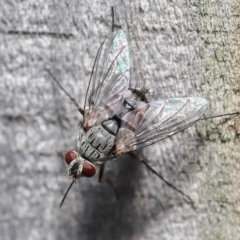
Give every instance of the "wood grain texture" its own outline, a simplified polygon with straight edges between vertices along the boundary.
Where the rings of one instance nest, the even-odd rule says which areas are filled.
[[[56,85],[44,69],[48,67],[63,86],[83,106],[86,91],[94,59],[101,42],[111,32],[111,6],[115,7],[115,21],[126,33],[131,51],[131,74],[133,81],[143,79],[147,86],[157,89],[159,98],[177,96],[201,96],[210,101],[206,116],[236,111],[239,107],[239,1],[164,1],[119,1],[92,1],[88,3],[79,0],[59,1],[49,0],[25,1],[3,0],[0,12],[0,101],[1,105],[0,124],[0,178],[1,182],[0,223],[1,239],[7,240],[18,239],[50,240],[65,239],[93,240],[97,239],[166,240],[179,239],[200,240],[206,239],[213,240],[240,239],[240,211],[239,198],[240,193],[239,162],[240,158],[239,141],[239,117],[221,118],[200,122],[182,133],[144,149],[143,154],[152,166],[174,185],[184,191],[194,200],[195,208],[188,204],[183,197],[153,176],[135,159],[126,156],[106,166],[106,176],[110,183],[97,184],[97,176],[92,179],[83,179],[71,190],[62,209],[57,208],[70,181],[63,159],[64,151],[74,148],[81,116],[75,107]]]

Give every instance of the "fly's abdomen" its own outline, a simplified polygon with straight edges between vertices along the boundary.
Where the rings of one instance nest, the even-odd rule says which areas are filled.
[[[100,125],[95,126],[90,129],[83,137],[81,142],[79,151],[82,157],[83,157],[88,160],[95,161],[104,158],[109,155],[114,145],[115,141],[115,137],[118,131],[118,125],[117,121],[113,120],[108,120],[106,121],[105,121]]]

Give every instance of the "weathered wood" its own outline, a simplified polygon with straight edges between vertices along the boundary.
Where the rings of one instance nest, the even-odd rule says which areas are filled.
[[[127,156],[106,165],[106,173],[109,183],[98,184],[97,176],[92,179],[82,179],[70,192],[62,208],[58,208],[60,201],[70,182],[63,159],[64,151],[74,148],[81,116],[74,105],[55,84],[44,68],[50,68],[54,75],[82,107],[91,70],[99,45],[111,30],[111,6],[115,7],[115,21],[127,34],[131,51],[132,73],[132,80],[144,79],[148,87],[152,86],[159,91],[159,97],[186,96],[201,96],[209,100],[209,107],[205,115],[211,115],[237,111],[239,107],[239,3],[235,1],[135,1],[92,1],[88,4],[84,1],[14,1],[6,0],[1,2],[0,15],[0,82],[1,122],[0,126],[1,210],[0,225],[1,239],[88,239],[172,239],[240,239],[239,197],[240,193],[239,168],[239,117],[224,118],[202,121],[184,132],[145,149],[143,153],[153,167],[178,188],[187,193],[195,201],[195,209],[188,204],[183,197],[150,174],[141,163]]]

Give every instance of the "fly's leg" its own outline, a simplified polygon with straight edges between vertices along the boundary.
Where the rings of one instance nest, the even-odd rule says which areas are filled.
[[[64,196],[59,206],[60,209],[62,205],[63,205],[64,201],[66,198],[69,191],[72,187],[73,185],[76,181],[76,179],[73,179],[73,180],[70,185],[65,194],[64,195]]]
[[[102,183],[104,179],[103,178],[105,166],[105,163],[103,163],[100,167],[98,181],[100,183]]]
[[[186,194],[182,191],[177,188],[172,184],[166,180],[165,180],[163,176],[157,172],[142,158],[134,153],[130,152],[131,153],[127,153],[132,156],[133,156],[143,163],[150,172],[157,176],[166,184],[171,188],[173,189],[182,195],[188,204],[190,204],[194,209],[196,208],[192,199]]]
[[[112,21],[112,32],[114,32],[115,28],[117,29],[121,29],[121,26],[116,24],[115,23],[115,15],[114,8],[112,5],[111,9]]]
[[[63,92],[67,95],[77,108],[77,109],[84,117],[84,109],[83,109],[80,107],[79,106],[75,99],[72,97],[71,96],[63,87],[58,81],[52,73],[48,68],[45,68],[45,69],[49,74],[55,82]]]
[[[82,115],[83,117],[84,115],[84,109],[83,109],[79,107],[78,106],[78,110]]]
[[[232,112],[234,113],[223,114],[207,117],[203,117],[199,119],[199,121],[201,120],[205,120],[221,117],[226,117],[235,115],[239,115],[240,113],[240,112]]]

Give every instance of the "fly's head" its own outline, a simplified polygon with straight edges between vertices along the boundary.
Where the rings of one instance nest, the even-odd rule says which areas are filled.
[[[68,165],[68,172],[70,177],[73,177],[73,179],[77,179],[83,177],[92,177],[94,176],[96,172],[96,168],[95,165],[81,157],[78,153],[70,149],[65,155],[65,161]]]

